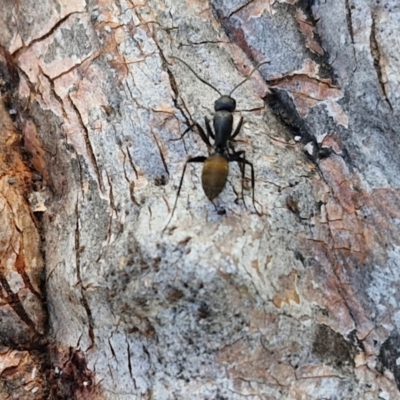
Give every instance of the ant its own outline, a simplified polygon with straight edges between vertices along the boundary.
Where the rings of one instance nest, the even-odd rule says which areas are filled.
[[[166,226],[168,225],[172,218],[176,208],[186,169],[189,163],[203,163],[202,178],[202,187],[208,199],[214,204],[213,200],[221,193],[225,186],[227,181],[229,166],[229,162],[238,162],[242,175],[242,197],[243,195],[243,181],[245,177],[245,166],[249,165],[251,169],[252,201],[256,213],[260,215],[255,205],[254,189],[255,185],[254,170],[253,164],[245,158],[245,151],[234,151],[232,143],[239,133],[243,123],[243,117],[241,117],[236,128],[232,134],[233,126],[233,113],[236,108],[236,101],[231,97],[234,91],[251,77],[251,75],[263,65],[269,63],[269,61],[262,62],[241,82],[227,95],[223,95],[219,90],[203,79],[184,61],[177,57],[170,57],[180,61],[202,82],[210,87],[220,95],[220,98],[215,101],[214,106],[215,113],[213,119],[214,133],[211,127],[210,122],[207,117],[204,118],[207,135],[203,129],[197,122],[188,127],[185,131],[177,140],[182,139],[186,133],[196,127],[199,133],[201,138],[206,145],[210,153],[208,157],[204,156],[190,157],[185,163],[181,177],[176,198],[171,215]],[[210,136],[213,140],[213,146],[210,142]]]

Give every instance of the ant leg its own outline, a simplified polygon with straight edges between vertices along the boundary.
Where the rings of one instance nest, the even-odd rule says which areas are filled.
[[[257,215],[261,216],[263,214],[260,214],[255,205],[255,180],[254,167],[252,163],[245,158],[242,159],[242,160],[244,167],[246,164],[250,166],[251,170],[251,175],[252,193],[252,200],[253,206],[257,214]]]
[[[226,210],[222,207],[217,207],[217,206],[214,202],[213,200],[210,200],[214,207],[217,214],[220,215],[224,215],[226,214]]]
[[[229,155],[230,154],[235,154],[236,153],[235,146],[235,144],[238,142],[234,139],[230,139],[227,144],[228,150]],[[230,150],[232,152],[230,153],[229,152]]]
[[[232,156],[236,158],[231,160],[233,161],[237,161],[241,172],[242,177],[241,194],[243,203],[247,210],[246,202],[245,204],[244,192],[243,187],[244,189],[245,171],[245,163],[241,160],[246,158],[245,157],[245,151],[243,150],[235,152],[233,148],[233,146],[230,146],[233,151]]]
[[[194,128],[195,127],[197,128],[201,138],[206,145],[210,148],[211,146],[210,142],[208,138],[205,134],[203,128],[197,123],[193,123],[195,124],[190,125],[179,138],[175,139],[170,139],[170,141],[177,141],[182,139],[186,134],[188,132]]]
[[[254,167],[252,163],[246,159],[244,155],[245,151],[239,151],[230,155],[229,156],[229,161],[235,161],[243,165],[243,173],[242,177],[244,177],[244,173],[245,165],[249,165],[251,169],[251,174],[252,194],[252,198],[253,206],[256,212],[260,217],[261,215],[255,205],[255,180]],[[242,189],[243,191],[243,186]]]
[[[243,202],[243,203],[247,210],[247,206],[245,202],[244,192],[245,174],[245,166],[246,164],[242,162],[238,162],[240,170],[241,170],[242,176],[241,194]],[[253,189],[253,195],[254,193],[254,187]]]
[[[183,182],[183,180],[187,166],[188,163],[204,163],[204,161],[208,158],[203,156],[199,156],[197,157],[193,157],[188,159],[185,163],[183,171],[181,177],[179,185],[178,190],[174,204],[171,214],[170,218],[169,218],[167,223],[163,229],[163,231],[166,229],[172,219],[174,213],[177,205],[177,203],[182,186]]]
[[[188,132],[194,128],[197,124],[198,123],[193,123],[195,124],[190,125],[183,133],[181,136],[175,139],[170,139],[170,141],[177,141],[183,139],[183,138],[186,134]]]
[[[239,133],[241,129],[243,122],[243,117],[241,117],[237,126],[235,130],[231,136],[230,136],[229,140],[233,140]]]
[[[229,138],[228,145],[230,150],[232,150],[232,154],[237,153],[235,152],[234,143],[236,143],[235,137],[238,135],[241,129],[243,122],[243,117],[241,117],[237,126],[235,130],[231,136]],[[240,151],[239,153],[241,153]]]
[[[215,139],[215,137],[210,125],[210,123],[207,117],[204,118],[208,137],[212,136],[211,137],[214,141]]]
[[[196,122],[196,126],[198,130],[200,136],[204,143],[207,145],[209,151],[211,147],[212,147],[209,139],[209,135],[208,134],[206,135],[202,127],[197,123]],[[208,132],[208,127],[207,129],[207,134]]]

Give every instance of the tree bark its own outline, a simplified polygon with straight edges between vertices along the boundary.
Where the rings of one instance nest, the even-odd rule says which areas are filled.
[[[399,215],[399,89],[400,11],[394,0],[364,2],[359,0],[292,1],[83,1],[49,0],[41,2],[3,2],[0,69],[2,98],[1,181],[2,226],[1,239],[1,329],[0,398],[37,399],[398,399],[400,383],[399,349]],[[234,145],[254,165],[256,203],[253,207],[249,167],[242,196],[241,168],[232,161],[226,187],[213,206],[201,189],[201,164],[188,164],[174,214],[169,222],[186,160],[192,156],[208,156],[208,149],[195,129],[180,137],[191,124],[213,118],[214,102],[247,78],[257,63],[269,61],[231,94],[237,102],[234,127],[242,116],[245,121]]]

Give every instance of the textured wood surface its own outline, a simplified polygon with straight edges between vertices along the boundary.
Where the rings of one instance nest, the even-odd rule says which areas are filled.
[[[364,2],[360,0],[290,1],[56,1],[4,2],[1,20],[1,171],[1,305],[0,398],[37,399],[339,399],[398,399],[400,386],[399,347],[399,216],[399,62],[400,42],[398,38],[400,9],[394,0]],[[220,92],[228,95],[261,61],[270,61],[234,92],[237,106],[235,125],[243,115],[245,122],[236,145],[254,165],[257,215],[251,203],[251,180],[245,179],[244,202],[241,196],[241,170],[231,162],[227,186],[212,206],[201,188],[201,165],[188,165],[174,216],[166,228],[187,157],[207,155],[207,148],[195,130],[176,140],[194,122],[204,123],[204,116],[212,118],[214,102],[219,96],[173,56],[181,58]]]

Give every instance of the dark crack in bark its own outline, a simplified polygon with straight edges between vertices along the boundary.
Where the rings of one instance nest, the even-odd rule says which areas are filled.
[[[88,156],[90,160],[97,177],[97,181],[100,189],[103,194],[105,192],[104,188],[104,184],[101,176],[100,169],[97,163],[93,148],[91,144],[89,136],[89,132],[85,124],[78,108],[73,101],[70,95],[68,95],[68,99],[78,118],[82,127],[84,134],[84,138]]]
[[[385,83],[383,82],[383,78],[382,69],[380,64],[381,60],[381,53],[380,49],[379,44],[376,37],[376,32],[375,15],[372,13],[371,17],[372,21],[370,37],[370,44],[371,54],[373,58],[373,65],[376,72],[378,78],[378,82],[386,103],[387,103],[391,111],[393,111],[393,108],[390,102],[386,92]]]
[[[76,226],[75,231],[75,252],[77,275],[78,283],[81,288],[81,300],[82,304],[86,311],[88,319],[89,328],[88,333],[91,340],[91,345],[87,350],[93,347],[95,342],[94,337],[94,330],[93,332],[94,323],[90,307],[86,298],[85,293],[85,289],[82,284],[81,272],[80,253],[81,253],[80,246],[80,239],[79,212],[79,208],[77,203],[75,209]]]
[[[352,5],[350,5],[350,0],[345,0],[346,12],[346,20],[349,33],[351,40],[351,42],[354,46],[354,35],[352,21]]]
[[[29,44],[25,45],[25,44],[11,54],[17,58],[19,57],[27,50],[33,45],[38,42],[40,42],[48,38],[55,33],[58,28],[73,15],[77,15],[84,14],[84,12],[80,12],[76,11],[71,13],[70,13],[65,16],[58,21],[54,26],[50,28],[48,32],[38,38],[32,40]]]

